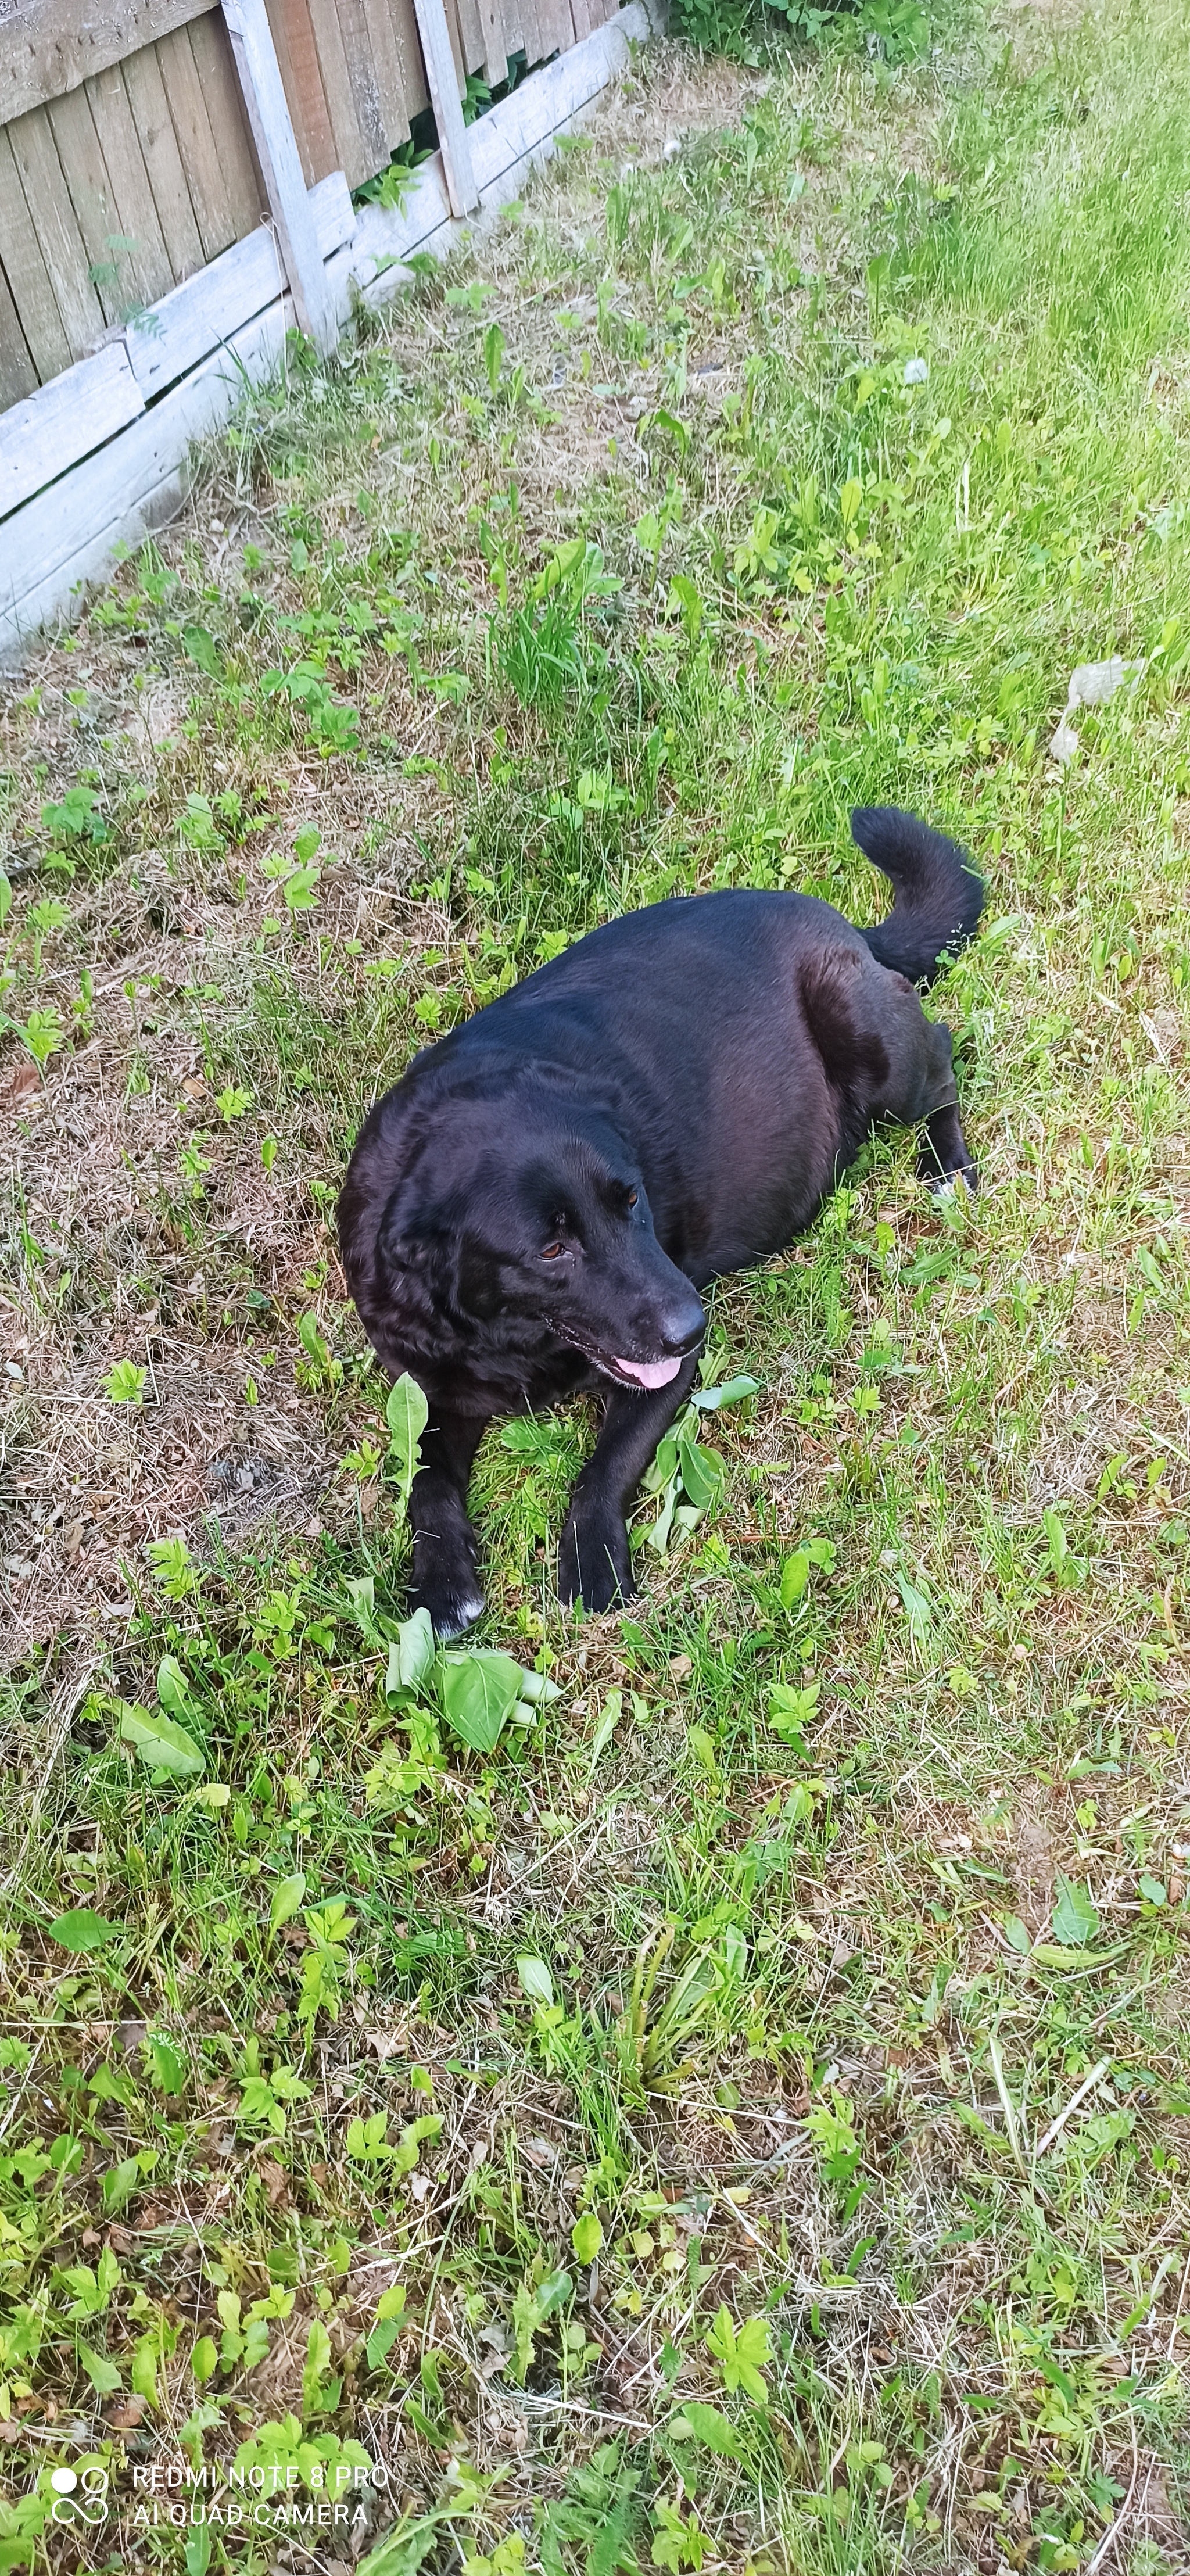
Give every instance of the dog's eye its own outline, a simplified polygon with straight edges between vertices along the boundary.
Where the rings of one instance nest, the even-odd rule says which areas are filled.
[[[541,1257],[547,1260],[554,1260],[561,1256],[564,1246],[559,1242],[555,1241],[544,1248]]]
[[[627,1200],[627,1205],[629,1209],[633,1208],[637,1204],[638,1194],[636,1188],[629,1189]]]

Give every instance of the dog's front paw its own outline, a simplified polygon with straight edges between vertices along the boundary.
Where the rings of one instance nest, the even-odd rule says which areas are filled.
[[[954,1197],[957,1185],[962,1184],[973,1198],[979,1192],[979,1171],[973,1160],[968,1159],[941,1172],[923,1157],[919,1172],[935,1198]]]
[[[575,1514],[568,1519],[562,1534],[559,1551],[558,1590],[563,1606],[570,1607],[580,1600],[588,1613],[599,1614],[611,1608],[617,1601],[631,1598],[635,1590],[627,1531],[622,1518]]]
[[[464,1633],[483,1612],[485,1602],[474,1555],[462,1550],[452,1556],[441,1550],[432,1552],[419,1546],[415,1549],[414,1580],[409,1599],[410,1613],[422,1607],[428,1612],[436,1637],[446,1642]]]

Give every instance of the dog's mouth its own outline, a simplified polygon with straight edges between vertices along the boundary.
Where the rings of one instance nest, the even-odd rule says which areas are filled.
[[[681,1355],[650,1360],[635,1360],[607,1353],[579,1340],[575,1334],[555,1321],[552,1328],[603,1373],[622,1383],[631,1385],[643,1391],[655,1391],[672,1382],[677,1376],[683,1364]]]
[[[677,1376],[682,1364],[679,1356],[644,1363],[616,1356],[608,1362],[598,1363],[647,1390],[657,1389],[669,1383]]]

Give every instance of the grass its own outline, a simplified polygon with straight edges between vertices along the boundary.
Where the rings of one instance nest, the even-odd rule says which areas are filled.
[[[926,73],[828,53],[760,77],[657,50],[519,208],[342,360],[253,398],[181,526],[133,560],[7,704],[9,1256],[7,1869],[3,1939],[3,2564],[342,2569],[365,2543],[375,2572],[747,2568],[812,2576],[1091,2568],[1168,2576],[1187,2565],[1187,1608],[1186,1005],[1190,83],[1180,12],[1156,4],[966,30]],[[490,1436],[476,1475],[491,1605],[482,1636],[558,1689],[487,1755],[466,1749],[430,1679],[385,1698],[405,1557],[383,1399],[336,1266],[332,1202],[362,1107],[420,1043],[612,910],[707,884],[800,884],[872,918],[880,896],[845,833],[852,802],[898,799],[963,835],[990,879],[985,933],[940,988],[984,1185],[977,1205],[934,1203],[914,1181],[911,1138],[875,1141],[805,1242],[715,1294],[712,1355],[759,1390],[708,1425],[724,1475],[662,1553],[642,1503],[642,1593],[620,1619],[563,1621],[550,1570],[565,1492],[591,1428],[583,1411]],[[1076,665],[1120,655],[1130,672],[1061,767],[1047,749]],[[216,2519],[171,2522],[187,2463]],[[89,2464],[91,2529],[50,2471]]]

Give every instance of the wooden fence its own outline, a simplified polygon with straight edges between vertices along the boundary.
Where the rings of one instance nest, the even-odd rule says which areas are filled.
[[[614,0],[29,0],[0,0],[0,657],[12,661],[22,638],[64,607],[73,587],[101,571],[118,536],[129,542],[177,506],[187,445],[225,417],[243,384],[278,363],[294,322],[328,352],[347,318],[353,293],[378,304],[401,282],[400,259],[515,185],[503,183],[600,89],[650,26],[639,0],[622,11]],[[439,139],[399,214],[353,203],[351,191],[382,171],[428,105]],[[515,57],[539,68],[469,127],[461,104],[470,74],[499,87]]]

